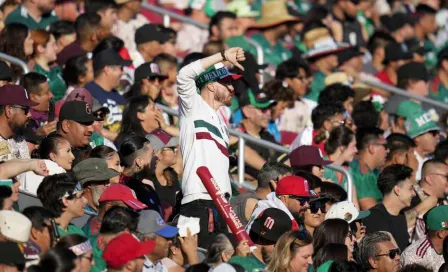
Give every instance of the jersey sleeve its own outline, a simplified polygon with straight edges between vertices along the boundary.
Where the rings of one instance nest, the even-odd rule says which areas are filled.
[[[201,64],[200,59],[182,68],[179,72],[177,79],[177,90],[179,97],[180,101],[180,115],[188,115],[192,109],[194,104],[194,99],[198,96],[196,84],[195,79],[198,75],[204,71]]]

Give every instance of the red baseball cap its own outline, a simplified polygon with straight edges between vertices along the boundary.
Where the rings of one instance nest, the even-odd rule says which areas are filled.
[[[1,86],[0,89],[0,105],[17,105],[22,106],[31,107],[39,105],[39,103],[36,103],[29,100],[27,92],[24,88],[18,85],[8,84]]]
[[[290,158],[290,162],[292,167],[297,166],[312,165],[321,166],[325,166],[333,163],[332,161],[328,160],[324,160],[322,155],[318,147],[314,146],[302,145],[292,151],[289,156]]]
[[[126,186],[121,184],[112,184],[104,190],[100,197],[99,202],[110,201],[121,201],[125,203],[130,208],[135,210],[139,210],[146,209],[148,206],[138,200],[133,190]]]
[[[287,176],[283,178],[277,183],[276,194],[277,195],[290,195],[304,197],[318,197],[318,196],[314,191],[309,189],[308,181],[302,177],[296,176]]]
[[[131,234],[127,233],[123,233],[112,240],[107,244],[103,253],[103,258],[109,268],[118,268],[124,266],[128,262],[135,259],[145,256],[147,254],[152,252],[155,246],[155,242],[152,240],[141,242],[138,238]]]

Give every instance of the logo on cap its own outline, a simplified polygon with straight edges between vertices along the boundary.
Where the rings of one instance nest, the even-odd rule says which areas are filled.
[[[271,230],[275,222],[275,220],[270,217],[267,217],[264,223],[264,225],[267,229]]]
[[[315,196],[319,195],[313,190],[309,190],[309,193],[314,196]]]
[[[352,214],[348,212],[347,212],[344,217],[345,222],[346,221],[350,221],[352,218]]]
[[[86,103],[86,112],[87,114],[91,114],[92,111],[91,110],[90,105]]]
[[[441,222],[442,229],[443,228],[444,228],[448,227],[448,222],[444,221],[445,222]]]
[[[265,99],[266,98],[266,94],[264,93],[259,93],[257,96],[258,99]]]
[[[151,63],[150,66],[151,73],[156,74],[160,74],[160,71],[158,65],[155,63]]]
[[[159,216],[161,215],[157,216],[156,221],[157,224],[160,225],[164,225],[165,223],[161,216]]]
[[[136,194],[134,190],[130,189],[131,192],[134,198],[137,199],[137,198]]]

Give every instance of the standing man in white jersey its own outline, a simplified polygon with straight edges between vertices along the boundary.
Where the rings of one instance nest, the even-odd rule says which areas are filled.
[[[231,196],[231,187],[229,173],[229,137],[226,126],[217,111],[222,106],[230,106],[234,91],[231,81],[240,79],[240,75],[230,74],[223,63],[230,63],[244,71],[244,68],[237,62],[245,60],[244,51],[240,48],[231,48],[194,62],[186,66],[180,70],[177,79],[177,86],[180,102],[180,146],[182,154],[184,171],[182,182],[182,189],[183,197],[180,213],[185,216],[200,218],[199,246],[207,248],[214,236],[218,233],[227,232],[227,225],[220,215],[196,172],[198,167],[205,166],[209,169],[219,186],[222,193]]]

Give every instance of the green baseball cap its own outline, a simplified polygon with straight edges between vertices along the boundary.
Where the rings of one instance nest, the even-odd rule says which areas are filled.
[[[197,76],[196,80],[195,80],[197,88],[200,89],[206,85],[213,82],[224,81],[229,82],[240,79],[242,76],[237,74],[233,74],[229,72],[227,68],[222,64],[224,63],[219,63],[210,67],[203,72]]]
[[[431,131],[439,131],[440,129],[435,122],[431,119],[430,115],[426,112],[421,111],[419,112],[413,113],[411,116],[407,117],[407,119],[405,123],[405,127],[407,132],[407,135],[413,139],[421,135]]]
[[[448,205],[442,205],[433,208],[429,210],[425,216],[425,222],[428,229],[432,231],[443,230],[448,229]]]
[[[402,102],[401,102],[398,107],[396,114],[401,117],[408,118],[412,116],[413,114],[418,113],[423,111],[421,105],[413,101],[407,100]]]
[[[242,93],[239,98],[239,104],[240,108],[241,108],[247,105],[251,105],[259,109],[264,109],[268,108],[277,104],[278,103],[274,100],[270,100],[265,93],[261,92],[256,93],[249,89],[248,89]]]

